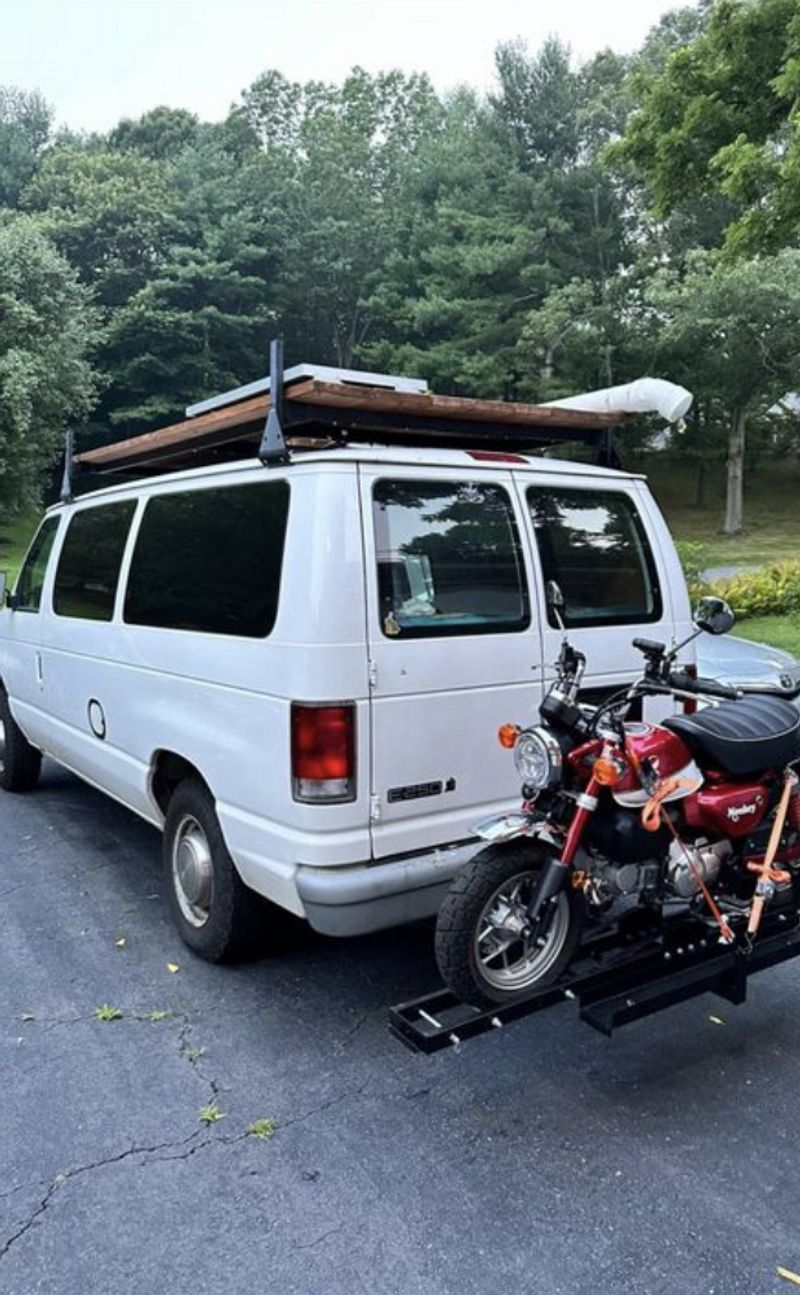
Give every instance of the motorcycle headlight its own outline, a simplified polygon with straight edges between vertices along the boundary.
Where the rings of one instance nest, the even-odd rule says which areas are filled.
[[[537,790],[543,790],[558,783],[561,777],[562,759],[561,748],[552,733],[546,728],[539,727],[523,730],[520,734],[514,747],[514,760],[519,777],[523,783]]]

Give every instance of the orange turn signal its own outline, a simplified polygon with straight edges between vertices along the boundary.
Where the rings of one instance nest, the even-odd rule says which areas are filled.
[[[594,777],[601,785],[608,786],[613,785],[619,781],[623,775],[624,769],[614,760],[604,757],[599,757],[594,763],[592,772]]]
[[[520,730],[518,725],[511,723],[506,723],[499,727],[497,734],[497,738],[500,745],[508,750],[513,748]]]

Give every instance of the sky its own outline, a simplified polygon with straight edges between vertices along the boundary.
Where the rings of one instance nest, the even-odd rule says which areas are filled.
[[[498,42],[522,36],[533,50],[549,34],[558,34],[581,60],[607,45],[622,53],[637,48],[649,28],[674,5],[667,0],[453,0],[0,0],[0,83],[40,90],[55,109],[57,121],[76,129],[105,130],[124,116],[136,116],[159,104],[188,108],[207,120],[220,120],[243,89],[268,67],[276,67],[291,79],[340,81],[355,63],[373,72],[392,67],[427,72],[440,91],[464,81],[485,90],[493,83],[493,50]]]

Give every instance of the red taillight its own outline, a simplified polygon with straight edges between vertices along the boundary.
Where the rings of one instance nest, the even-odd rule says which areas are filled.
[[[692,715],[696,713],[697,709],[697,699],[689,698],[683,700],[683,713],[686,715]],[[698,671],[695,664],[689,664],[683,667],[685,673],[692,678],[697,678]]]
[[[322,802],[348,801],[355,799],[355,706],[351,703],[334,705],[293,703],[291,711],[292,782],[294,799],[299,801]]]

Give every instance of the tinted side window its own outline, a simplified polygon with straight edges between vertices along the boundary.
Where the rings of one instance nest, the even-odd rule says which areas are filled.
[[[17,601],[17,610],[33,612],[38,611],[40,607],[43,586],[48,562],[59,523],[58,517],[49,517],[44,520],[32,543],[18,578],[15,590]]]
[[[411,637],[472,634],[520,630],[529,624],[528,595],[516,524],[509,496],[500,486],[467,482],[430,483],[425,481],[387,480],[376,483],[373,499],[381,622],[385,635]]]
[[[54,611],[60,616],[103,621],[112,619],[122,557],[136,505],[132,500],[84,509],[75,514],[70,521],[62,548],[56,573],[53,596]]]
[[[271,633],[277,613],[289,501],[289,483],[277,481],[154,496],[146,505],[134,551],[124,608],[124,620],[130,624],[258,638]]]
[[[556,580],[565,598],[564,621],[568,627],[579,627],[644,623],[660,619],[662,606],[655,565],[647,536],[632,498],[617,491],[531,487],[527,493],[545,581]],[[555,617],[549,612],[550,624],[557,628]]]

